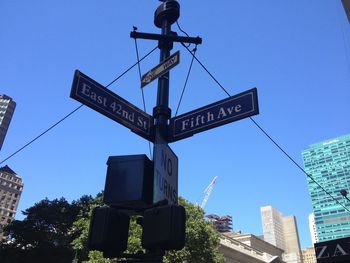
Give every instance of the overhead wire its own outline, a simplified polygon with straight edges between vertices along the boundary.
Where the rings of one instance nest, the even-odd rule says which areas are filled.
[[[182,90],[179,101],[175,114],[175,118],[177,116],[179,108],[181,104],[183,97],[188,81],[191,71],[193,65],[194,57],[193,55],[191,61],[190,65],[186,78],[183,89]],[[197,50],[197,45],[196,45],[192,52],[193,52],[195,56],[195,54]],[[181,44],[185,46],[182,42]]]
[[[137,62],[139,75],[140,83],[142,79],[141,69],[140,65],[139,52],[137,43],[137,39],[136,38],[134,39],[135,45],[136,53],[138,64]],[[144,92],[142,87],[139,89],[141,89],[143,104],[144,111],[146,112],[146,106]],[[151,160],[152,158],[151,142],[149,140],[148,142],[150,157]],[[135,28],[134,26],[134,30],[137,30],[136,26]]]
[[[81,105],[76,108],[69,113],[67,114],[48,128],[33,139],[27,143],[10,155],[0,162],[0,166],[2,164],[17,154],[22,151],[41,137],[57,126],[84,106],[82,103]],[[143,60],[156,50],[158,48],[157,46],[154,48],[145,55],[135,63],[113,80],[107,85],[104,87],[107,88],[117,81]]]
[[[193,55],[190,64],[190,66],[187,74],[183,89],[182,90],[179,101],[176,111],[174,116],[176,117],[178,113],[179,108],[181,104],[185,90],[187,86],[188,81],[192,68],[195,55],[194,57]],[[178,21],[176,21],[176,24],[179,30],[183,33],[188,37],[190,37],[188,33],[182,29]],[[191,45],[189,42],[188,45],[185,45],[185,43],[181,42],[181,45],[185,47],[185,48],[189,48]],[[195,54],[197,50],[197,43],[195,47],[192,51]]]
[[[54,128],[77,111],[85,105],[82,104],[76,108],[72,111],[66,115],[58,121],[52,125],[33,139],[27,143],[19,149],[0,162],[0,164],[1,164],[8,160],[20,152],[33,143],[45,134]]]
[[[343,207],[343,208],[349,212],[350,212],[350,210],[342,204],[330,193],[320,184],[309,174],[287,153],[277,141],[270,136],[263,127],[256,122],[252,117],[248,117],[258,129],[276,146],[288,159],[308,177],[318,186],[329,196],[338,204]],[[190,54],[195,57],[195,59],[202,67],[212,78],[225,93],[230,97],[231,97],[230,93],[226,90],[216,78],[210,72],[198,58],[185,46],[185,47]]]

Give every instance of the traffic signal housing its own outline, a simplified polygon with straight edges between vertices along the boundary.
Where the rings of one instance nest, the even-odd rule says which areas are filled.
[[[100,208],[96,208],[93,210],[92,217],[90,223],[89,233],[88,238],[88,246],[90,250],[97,250],[103,252],[103,256],[107,258],[114,258],[119,256],[127,249],[128,233],[129,233],[130,217],[127,215],[113,208],[107,207]]]
[[[167,205],[150,209],[149,209],[144,212],[143,222],[142,243],[142,247],[149,250],[180,250],[184,247],[185,243],[186,212],[183,206],[175,205]]]
[[[153,204],[153,180],[154,176],[153,167],[153,163],[146,155],[142,154],[142,155],[111,156],[109,156],[107,163],[108,166],[104,192],[104,203],[111,206],[127,207],[131,207],[134,209],[143,209],[148,207]]]

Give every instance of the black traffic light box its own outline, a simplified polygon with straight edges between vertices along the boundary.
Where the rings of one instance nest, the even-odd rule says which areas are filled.
[[[183,248],[185,244],[185,236],[186,214],[185,210],[183,206],[175,205],[167,205],[146,210],[144,213],[143,222],[142,247],[149,250],[179,250]]]
[[[104,203],[113,206],[128,206],[134,208],[143,208],[147,207],[153,203],[153,163],[145,154],[140,155],[114,156],[109,157],[107,164],[108,166],[104,194]]]
[[[90,250],[95,250],[102,251],[104,256],[108,258],[113,258],[118,256],[124,252],[127,248],[128,235],[129,231],[130,217],[127,215],[113,208],[106,207],[94,208],[91,219],[90,224],[88,239],[88,246]]]

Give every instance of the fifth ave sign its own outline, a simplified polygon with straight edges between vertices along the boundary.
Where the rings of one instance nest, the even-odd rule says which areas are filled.
[[[170,119],[169,141],[172,142],[189,137],[197,133],[223,125],[232,122],[254,115],[259,114],[257,96],[257,88],[252,89],[228,98],[203,107],[176,117]]]

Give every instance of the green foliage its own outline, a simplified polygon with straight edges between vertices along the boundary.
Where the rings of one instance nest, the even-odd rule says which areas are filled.
[[[189,262],[204,263],[208,262],[217,263],[224,262],[223,256],[219,253],[218,249],[219,243],[219,235],[212,227],[210,223],[204,220],[204,211],[200,208],[190,203],[184,199],[180,197],[178,203],[185,207],[186,211],[187,218],[186,223],[186,240],[184,249],[177,251],[167,251],[164,260],[165,263]]]
[[[85,199],[84,198],[83,202],[79,202],[79,206],[81,207],[80,212],[77,216],[75,221],[73,224],[73,231],[78,234],[75,239],[71,243],[72,247],[75,251],[75,260],[80,263],[82,260],[86,260],[91,256],[87,247],[88,236],[90,221],[93,209],[96,207],[103,206],[103,194],[101,191],[95,198]],[[98,257],[99,253],[92,253],[91,255],[96,262],[96,257]]]
[[[102,254],[102,252],[96,251],[90,251],[89,254],[89,259],[88,261],[84,261],[81,263],[109,263],[114,262],[109,259],[104,258]]]
[[[84,196],[70,204],[64,198],[52,200],[45,199],[22,212],[27,217],[22,221],[14,221],[6,227],[5,232],[12,238],[12,242],[3,242],[0,246],[0,263],[42,262],[59,263],[69,262],[102,263],[108,263],[117,262],[116,259],[111,260],[103,258],[102,253],[97,251],[89,251],[87,247],[88,234],[91,214],[94,208],[99,206],[103,206],[103,194],[101,193],[94,198],[90,196]],[[187,215],[186,226],[186,241],[184,249],[177,251],[167,251],[163,261],[167,263],[190,262],[200,263],[205,262],[218,263],[223,262],[223,256],[218,252],[219,238],[218,232],[214,231],[209,222],[204,221],[204,213],[202,209],[188,202],[184,199],[180,198],[179,203],[185,207]],[[141,243],[142,228],[136,222],[136,217],[132,217],[130,227],[127,253],[135,253],[142,250]]]
[[[136,221],[137,217],[132,217],[131,221],[130,222],[130,228],[129,233],[128,244],[127,253],[136,253],[141,250],[143,250],[141,246],[141,240],[142,230],[141,226],[136,223]]]
[[[10,236],[12,241],[0,243],[0,262],[71,262],[74,254],[71,243],[78,235],[72,231],[72,226],[80,210],[78,204],[80,202],[70,204],[64,198],[51,200],[45,199],[22,212],[27,217],[22,221],[15,220],[5,228],[5,234]]]

